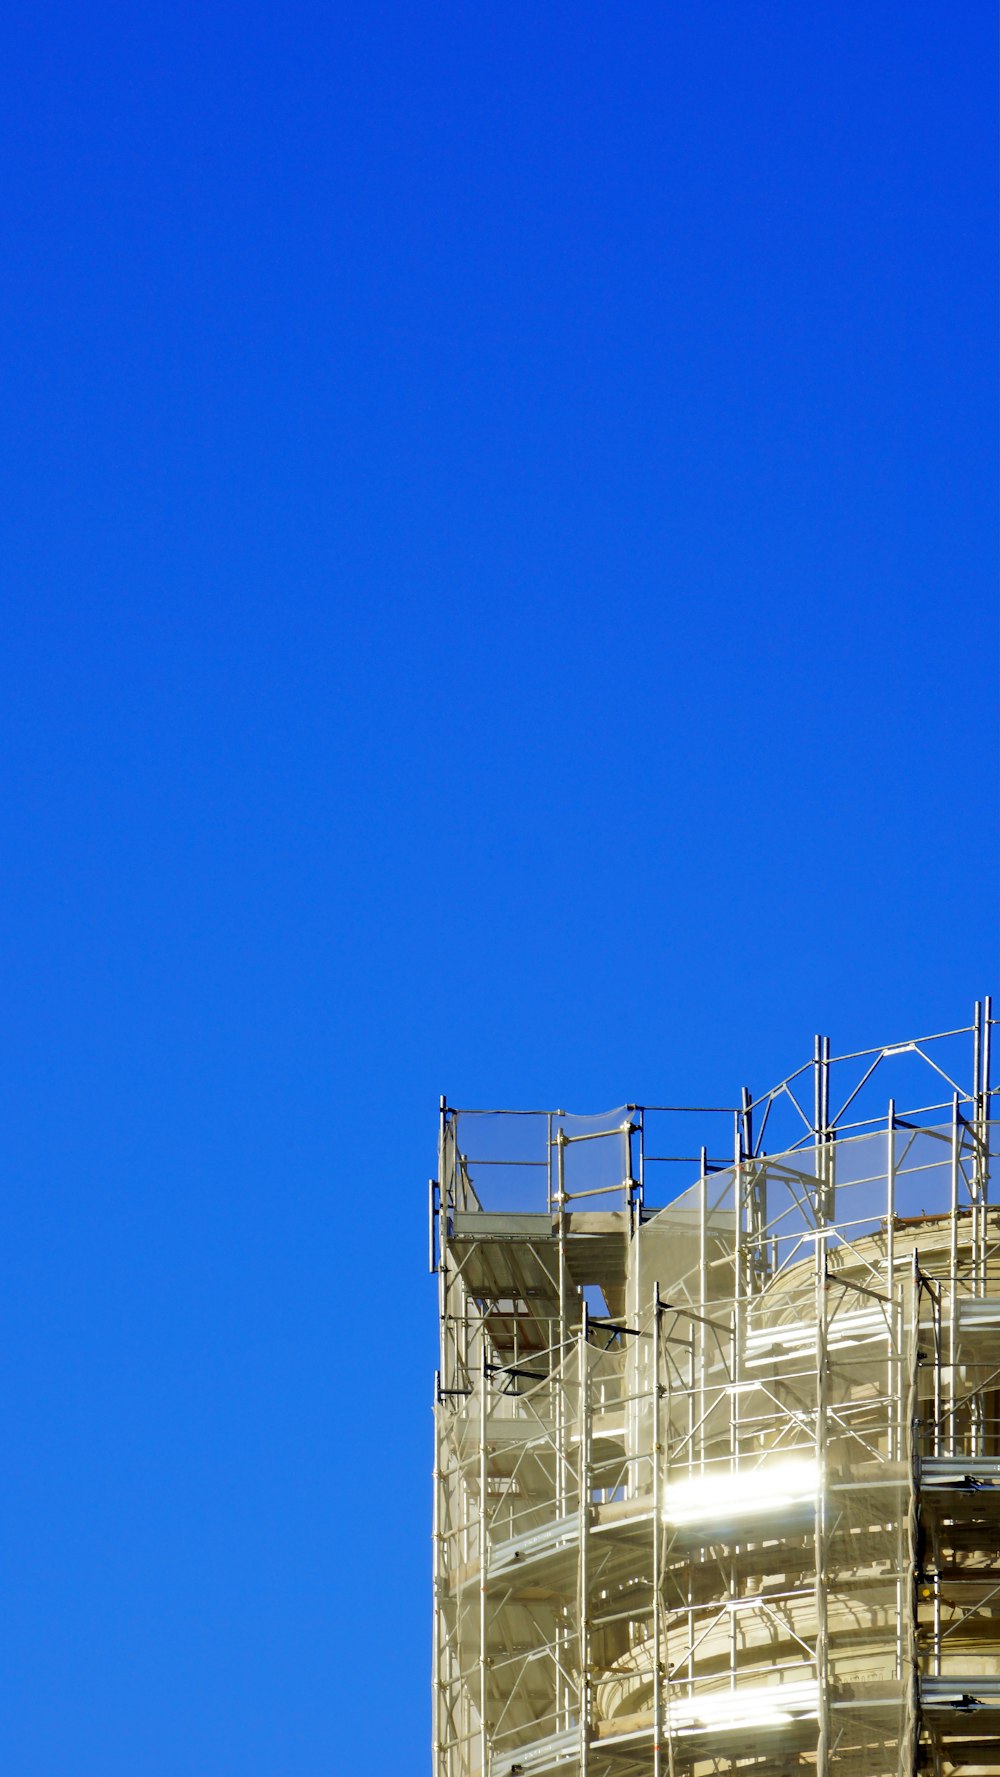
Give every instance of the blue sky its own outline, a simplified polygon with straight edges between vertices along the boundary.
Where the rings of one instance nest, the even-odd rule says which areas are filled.
[[[729,1101],[744,1080],[761,1089],[806,1057],[816,1029],[849,1047],[967,1021],[974,998],[997,987],[996,30],[993,7],[768,4],[233,6],[9,6],[2,31],[2,662],[5,1171],[2,1217],[4,1644],[0,1760],[17,1777],[312,1777],[338,1770],[427,1771],[430,1398],[436,1328],[423,1221],[438,1099],[596,1109],[627,1101]]]

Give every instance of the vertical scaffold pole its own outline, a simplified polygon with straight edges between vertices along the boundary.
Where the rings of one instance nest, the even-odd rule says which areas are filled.
[[[487,1448],[487,1404],[488,1372],[485,1333],[485,1327],[481,1332],[480,1398],[479,1433],[479,1484],[480,1506],[479,1539],[480,1573],[479,1628],[479,1703],[480,1725],[480,1777],[489,1777],[489,1755],[487,1673],[487,1588],[488,1566],[487,1537],[487,1495],[488,1473]]]
[[[988,1041],[990,1002],[986,1000],[975,1007],[974,1084],[971,1118],[971,1253],[972,1264],[971,1293],[976,1299],[986,1293],[987,1218],[986,1212],[989,1132],[987,1123],[988,1105],[985,1083],[988,1060]],[[968,1453],[976,1457],[982,1456],[984,1440],[984,1401],[981,1387],[976,1385],[969,1402],[970,1417]],[[982,1371],[976,1371],[977,1385],[981,1379]]]
[[[742,1128],[739,1110],[735,1115],[734,1179],[733,1183],[735,1222],[734,1257],[734,1279],[731,1340],[730,1411],[730,1469],[734,1475],[738,1467],[740,1398],[739,1383],[740,1363],[743,1346],[743,1322],[745,1310],[744,1272],[746,1248],[745,1229],[744,1168],[742,1162]]]
[[[911,1311],[909,1337],[910,1344],[906,1403],[906,1448],[909,1470],[908,1557],[909,1575],[905,1654],[909,1669],[908,1708],[909,1758],[906,1765],[907,1777],[918,1770],[920,1731],[920,1688],[917,1646],[918,1609],[920,1408],[919,1401],[919,1343],[920,1279],[918,1255],[915,1247],[912,1254]]]
[[[987,995],[984,1000],[980,1085],[982,1142],[978,1145],[981,1165],[981,1185],[980,1196],[985,1211],[989,1201],[990,1145],[992,999]],[[985,1258],[986,1223],[984,1214],[983,1222],[984,1234],[984,1262]],[[986,1294],[985,1270],[982,1288]]]
[[[983,1117],[987,1128],[987,1138],[990,1118],[992,1001],[991,996],[985,996],[984,1005],[982,1068]]]
[[[974,1075],[971,1114],[973,1158],[971,1188],[971,1257],[972,1261],[971,1294],[978,1297],[980,1291],[979,1281],[981,1240],[980,1233],[981,1213],[982,1150],[984,1131],[982,1119],[982,1061],[983,1039],[983,1005],[977,1000],[974,1009],[973,1069]]]
[[[762,1283],[766,1267],[766,1257],[764,1244],[766,1223],[766,1188],[764,1170],[755,1164],[753,1129],[753,1104],[750,1089],[745,1086],[741,1089],[741,1146],[746,1177],[747,1217],[749,1238],[747,1252],[747,1295],[756,1294]]]
[[[818,1219],[816,1238],[815,1301],[816,1317],[816,1490],[814,1558],[815,1564],[816,1644],[818,1726],[816,1766],[816,1777],[829,1777],[829,1672],[826,1526],[827,1522],[827,1345],[828,1289],[826,1244],[822,1222]]]
[[[662,1677],[663,1655],[661,1641],[661,1577],[660,1570],[662,1491],[661,1475],[663,1451],[660,1388],[660,1354],[661,1310],[659,1281],[654,1282],[652,1369],[652,1436],[653,1458],[652,1493],[653,1508],[652,1539],[653,1631],[653,1777],[662,1777],[661,1746],[663,1730],[662,1703]]]
[[[442,1627],[440,1597],[442,1579],[442,1534],[440,1495],[442,1485],[440,1401],[441,1374],[438,1370],[435,1380],[433,1547],[434,1561],[434,1628],[432,1684],[432,1769],[435,1777],[439,1774],[441,1762]],[[439,1098],[436,1267],[437,1271],[440,1361],[444,1364],[448,1358],[447,1308],[444,1240],[447,1224],[445,1201],[447,1194],[445,1127],[447,1108],[446,1096],[442,1094]],[[435,1242],[432,1234],[432,1257]]]
[[[828,1334],[829,1302],[827,1231],[836,1217],[833,1158],[833,1132],[830,1121],[830,1037],[817,1035],[814,1041],[814,1112],[817,1149],[816,1242],[816,1450],[817,1485],[815,1523],[818,1713],[816,1777],[828,1777],[830,1766],[830,1689],[828,1611],[828,1434],[829,1358]]]
[[[697,1324],[697,1334],[699,1357],[699,1392],[697,1417],[701,1472],[705,1467],[706,1433],[705,1419],[706,1409],[707,1355],[706,1345],[707,1289],[707,1189],[708,1163],[707,1148],[703,1145],[700,1150],[699,1202],[699,1320]],[[694,1449],[689,1451],[689,1460],[693,1461]]]
[[[948,1453],[953,1456],[956,1450],[957,1386],[956,1376],[958,1301],[958,1236],[961,1122],[958,1091],[953,1094],[950,1160],[949,1288],[948,1407]],[[935,1429],[935,1453],[940,1441],[940,1411]],[[936,1367],[936,1395],[940,1394],[940,1362]]]
[[[590,1509],[591,1435],[591,1413],[589,1383],[589,1318],[587,1305],[584,1301],[578,1347],[579,1361],[579,1530],[578,1660],[579,1672],[579,1777],[587,1777],[589,1765],[590,1715],[589,1535]]]
[[[560,1126],[555,1133],[557,1169],[556,1217],[558,1278],[558,1338],[556,1363],[554,1369],[555,1394],[554,1411],[556,1449],[556,1510],[558,1518],[563,1519],[567,1513],[568,1495],[567,1479],[568,1443],[566,1402],[567,1366],[567,1308],[566,1285],[567,1261],[565,1131]],[[563,1731],[568,1725],[570,1701],[566,1673],[567,1625],[564,1617],[555,1627],[555,1707],[557,1731]]]
[[[831,1046],[831,1038],[827,1035],[824,1039],[824,1068],[823,1073],[824,1089],[823,1118],[824,1128],[827,1133],[828,1137],[832,1138],[832,1131],[830,1115]]]
[[[566,1460],[565,1368],[567,1329],[566,1279],[567,1263],[566,1240],[565,1133],[560,1127],[556,1132],[557,1186],[558,1310],[559,1317],[555,1407],[557,1512],[560,1517],[565,1516],[567,1495],[565,1466]]]
[[[440,1346],[441,1363],[446,1387],[451,1386],[451,1371],[455,1368],[454,1359],[458,1344],[448,1326],[448,1281],[445,1248],[448,1225],[448,1210],[450,1199],[450,1185],[447,1166],[447,1105],[445,1096],[441,1095],[439,1102],[438,1164],[438,1199],[437,1261]]]
[[[987,1255],[989,1248],[988,1217],[990,1170],[990,1086],[992,1003],[990,995],[984,999],[980,1086],[981,1114],[981,1139],[976,1145],[976,1161],[978,1169],[977,1199],[979,1204],[980,1244],[978,1256],[978,1277],[977,1294],[984,1297],[988,1292],[987,1269]],[[978,1398],[979,1408],[980,1443],[982,1442],[982,1419],[983,1399],[981,1393]],[[977,1454],[982,1455],[982,1448],[977,1448]]]
[[[889,1305],[889,1351],[888,1396],[890,1400],[898,1400],[902,1374],[902,1334],[896,1324],[895,1306],[895,1099],[889,1098],[886,1137],[886,1293]],[[890,1458],[900,1461],[902,1452],[895,1419],[892,1423]]]
[[[441,1596],[443,1581],[441,1553],[441,1525],[440,1492],[442,1483],[441,1464],[441,1435],[440,1370],[435,1375],[433,1497],[432,1513],[433,1597],[432,1693],[432,1720],[431,1725],[433,1777],[439,1777],[441,1738],[440,1724],[441,1654],[442,1615],[441,1608]]]

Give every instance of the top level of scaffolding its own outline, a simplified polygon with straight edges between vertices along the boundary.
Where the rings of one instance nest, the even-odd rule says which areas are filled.
[[[833,1055],[829,1038],[816,1036],[811,1058],[769,1090],[756,1096],[744,1086],[737,1103],[726,1105],[622,1105],[599,1115],[579,1116],[560,1110],[461,1109],[441,1100],[439,1178],[431,1184],[431,1227],[442,1202],[448,1210],[558,1215],[561,1211],[622,1209],[643,1216],[673,1200],[698,1177],[775,1154],[789,1155],[887,1128],[939,1127],[958,1118],[974,1129],[997,1117],[991,1074],[992,1005],[989,997],[976,1003],[970,1025],[875,1048]]]

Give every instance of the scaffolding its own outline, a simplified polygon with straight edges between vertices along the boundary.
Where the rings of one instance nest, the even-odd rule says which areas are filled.
[[[675,1128],[679,1108],[628,1106],[599,1118],[441,1108],[439,1170],[430,1192],[430,1268],[438,1275],[441,1355],[435,1390],[433,1777],[706,1777],[710,1772],[853,1777],[1000,1772],[1000,1211],[989,1199],[1000,1130],[990,1079],[991,1005],[982,1001],[969,1027],[840,1058],[818,1037],[811,1062],[766,1094],[698,1114],[731,1117],[733,1151],[725,1160],[657,1153],[658,1121]],[[885,1068],[904,1058],[948,1088],[944,1100],[903,1113],[894,1101],[868,1115]],[[656,1208],[652,1178],[695,1161],[695,1179]],[[802,1131],[773,1155],[762,1144],[787,1111]],[[971,1049],[964,1087],[956,1054]]]

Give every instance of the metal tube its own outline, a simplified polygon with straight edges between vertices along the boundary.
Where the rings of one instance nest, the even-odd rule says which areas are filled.
[[[430,1178],[429,1183],[428,1221],[428,1265],[430,1274],[435,1274],[437,1269],[436,1250],[436,1230],[438,1181]]]
[[[823,1068],[824,1095],[823,1112],[824,1131],[829,1135],[830,1129],[830,1086],[831,1064],[831,1038],[827,1035],[824,1039]]]
[[[952,1456],[956,1450],[956,1409],[957,1387],[956,1380],[958,1289],[958,1224],[960,1157],[960,1121],[959,1094],[955,1092],[952,1105],[952,1125],[950,1159],[949,1288],[950,1324],[949,1328],[948,1449]],[[939,1411],[936,1416],[935,1445],[939,1437],[940,1415]],[[939,1365],[937,1371],[937,1390],[939,1394]]]
[[[480,1573],[479,1629],[479,1688],[480,1744],[480,1770],[483,1777],[489,1772],[489,1741],[487,1721],[488,1702],[487,1689],[487,1580],[488,1570],[487,1547],[487,1494],[488,1472],[487,1449],[487,1400],[488,1378],[485,1329],[481,1330],[480,1410],[479,1421],[479,1489],[480,1501],[479,1541]]]
[[[918,1603],[920,1429],[919,1420],[919,1321],[920,1277],[917,1250],[912,1255],[911,1308],[909,1374],[906,1407],[906,1447],[909,1469],[909,1508],[907,1522],[909,1582],[909,1604],[903,1653],[909,1667],[909,1688],[907,1717],[908,1739],[900,1769],[908,1774],[916,1771],[919,1747],[920,1688],[917,1655]],[[902,1285],[900,1303],[902,1317]]]
[[[578,1662],[579,1674],[579,1763],[580,1777],[587,1777],[589,1757],[590,1721],[590,1678],[588,1546],[590,1511],[591,1409],[589,1394],[589,1347],[588,1308],[584,1302],[579,1340],[579,1407],[580,1470],[579,1479],[579,1530]]]
[[[556,1131],[557,1173],[558,1298],[559,1316],[558,1362],[556,1372],[555,1428],[556,1432],[557,1507],[560,1517],[566,1512],[566,1474],[565,1373],[564,1368],[567,1333],[566,1275],[567,1271],[566,1241],[565,1136],[561,1128]]]
[[[441,1563],[441,1523],[440,1500],[441,1483],[440,1380],[440,1372],[436,1372],[435,1381],[432,1543],[434,1584],[432,1660],[432,1718],[431,1725],[432,1771],[435,1777],[440,1777],[440,1708],[442,1624],[439,1591]]]
[[[661,1424],[660,1387],[660,1350],[661,1310],[658,1280],[654,1285],[653,1318],[653,1368],[652,1417],[653,1469],[652,1577],[653,1585],[653,1777],[661,1777],[661,1745],[663,1730],[662,1704],[661,1587],[660,1561],[662,1494],[663,1439]]]
[[[890,1098],[888,1108],[886,1170],[886,1293],[891,1304],[894,1300],[895,1230],[895,1100]],[[890,1398],[896,1398],[895,1390],[901,1380],[901,1352],[898,1341],[891,1334],[888,1385]],[[894,1419],[892,1425],[890,1455],[895,1461],[900,1458],[896,1424]]]
[[[732,1309],[730,1415],[730,1468],[734,1474],[738,1466],[739,1450],[739,1419],[740,1393],[738,1384],[743,1341],[743,1320],[745,1309],[743,1289],[743,1273],[745,1246],[743,1235],[744,1212],[742,1168],[738,1160],[734,1172],[735,1237],[734,1242],[734,1293]]]
[[[704,1472],[706,1439],[705,1416],[705,1403],[707,1360],[706,1340],[707,1288],[707,1149],[702,1146],[700,1157],[699,1200],[699,1293],[700,1315],[698,1324],[699,1384],[698,1417],[701,1468]]]
[[[984,998],[984,1007],[981,1066],[981,1140],[977,1147],[977,1158],[980,1169],[980,1186],[978,1194],[980,1203],[982,1230],[981,1292],[985,1294],[987,1290],[986,1271],[986,1210],[989,1200],[990,1164],[991,1056],[992,1004],[991,995]]]
[[[816,1475],[815,1531],[814,1536],[818,1732],[817,1736],[816,1777],[829,1777],[829,1708],[826,1544],[827,1434],[827,1317],[828,1297],[826,1245],[821,1229],[817,1229],[815,1279],[816,1343],[816,1429],[815,1433]]]
[[[752,1100],[749,1088],[745,1086],[741,1088],[741,1107],[740,1114],[742,1129],[742,1145],[744,1154],[749,1157],[753,1155],[752,1116]]]
[[[942,1401],[942,1362],[943,1348],[942,1299],[940,1290],[931,1292],[931,1310],[933,1341],[933,1455],[937,1458],[941,1453]],[[952,1373],[952,1392],[954,1396],[954,1367]],[[954,1431],[954,1413],[950,1417]]]

